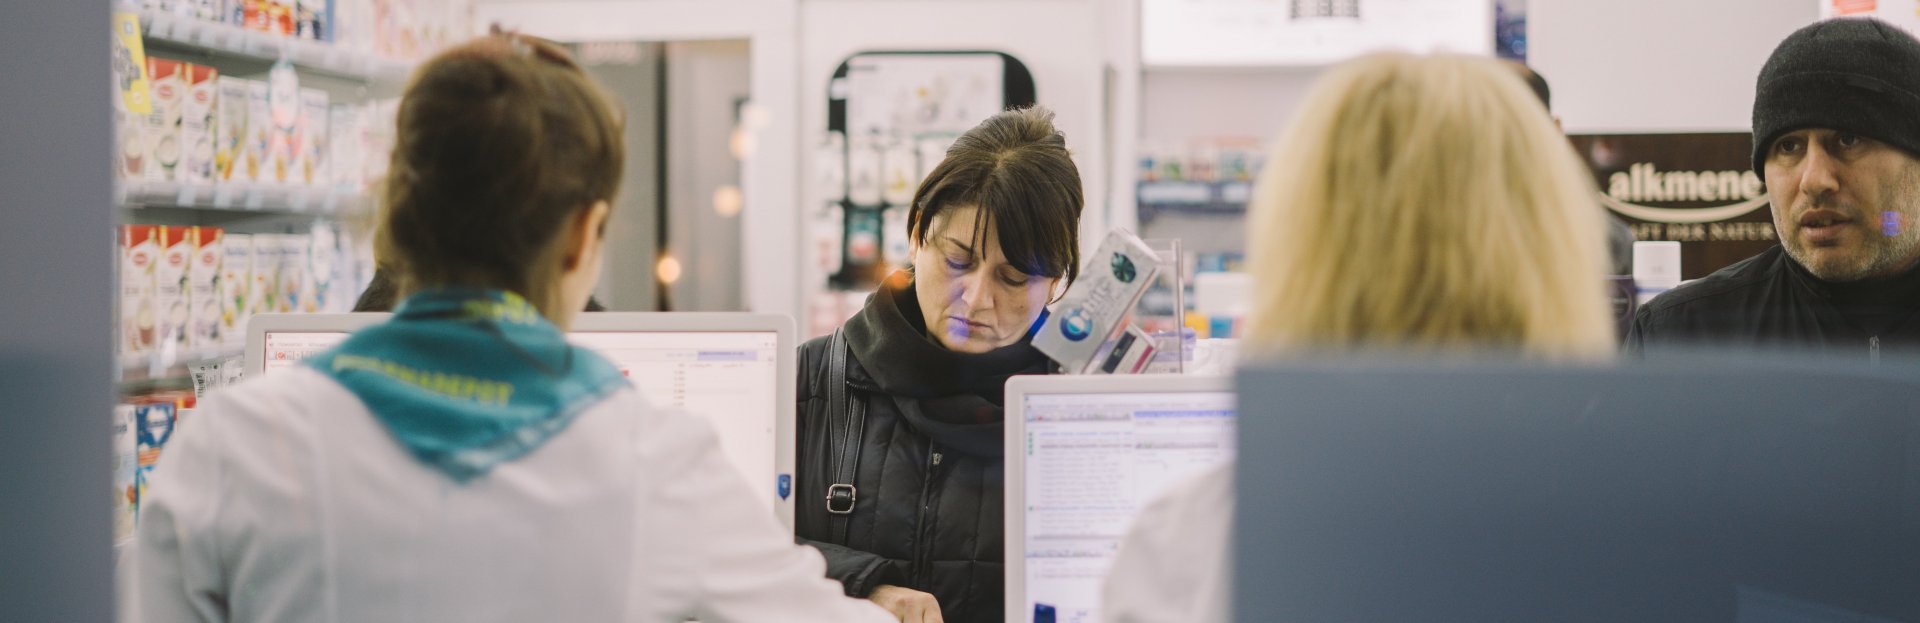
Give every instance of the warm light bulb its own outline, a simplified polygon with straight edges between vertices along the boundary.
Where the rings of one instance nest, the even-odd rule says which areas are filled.
[[[752,131],[744,126],[736,126],[731,134],[729,145],[731,155],[737,160],[745,160],[753,154],[757,146],[757,141]]]
[[[727,218],[735,217],[741,212],[743,204],[743,197],[739,187],[732,185],[723,185],[716,188],[713,194],[713,206],[716,213],[722,217]]]
[[[669,254],[661,257],[657,264],[656,271],[656,276],[662,283],[671,284],[676,283],[681,276],[682,272],[682,268],[679,262]]]

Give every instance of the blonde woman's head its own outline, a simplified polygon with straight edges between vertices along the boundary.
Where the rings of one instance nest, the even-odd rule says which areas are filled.
[[[1489,59],[1449,55],[1378,54],[1340,65],[1318,82],[1267,161],[1250,206],[1249,265],[1254,284],[1247,342],[1255,352],[1347,351],[1381,349],[1420,352],[1505,351],[1550,358],[1603,357],[1615,348],[1611,316],[1604,290],[1604,229],[1591,180],[1537,97],[1510,70]]]

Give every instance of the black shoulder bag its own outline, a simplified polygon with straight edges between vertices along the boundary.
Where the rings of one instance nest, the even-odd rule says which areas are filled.
[[[830,341],[829,399],[827,423],[829,435],[829,450],[832,454],[832,476],[825,500],[829,516],[830,530],[840,544],[848,543],[850,516],[856,506],[857,490],[854,484],[861,449],[865,415],[865,402],[848,396],[848,347],[842,331],[837,328]]]

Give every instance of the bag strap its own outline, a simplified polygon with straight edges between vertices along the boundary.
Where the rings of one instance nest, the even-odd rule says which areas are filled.
[[[848,347],[842,331],[837,329],[830,340],[828,409],[829,450],[833,459],[833,472],[825,501],[827,506],[831,533],[837,537],[838,543],[847,544],[849,535],[849,519],[857,501],[857,490],[854,484],[862,443],[865,415],[865,402],[848,395]]]

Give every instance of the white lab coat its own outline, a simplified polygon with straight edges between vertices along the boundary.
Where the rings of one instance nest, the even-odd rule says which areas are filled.
[[[1230,619],[1231,561],[1228,557],[1234,508],[1233,463],[1229,461],[1175,488],[1142,509],[1120,547],[1103,588],[1102,619],[1108,623],[1225,623]]]
[[[123,612],[133,621],[367,622],[376,621],[652,622],[889,621],[891,617],[870,602],[844,597],[814,549],[797,545],[722,454],[710,425],[699,417],[650,409],[636,390],[624,389],[590,409],[536,450],[463,485],[413,459],[347,388],[312,369],[298,368],[234,387],[207,400],[180,428],[156,470],[123,578]]]

